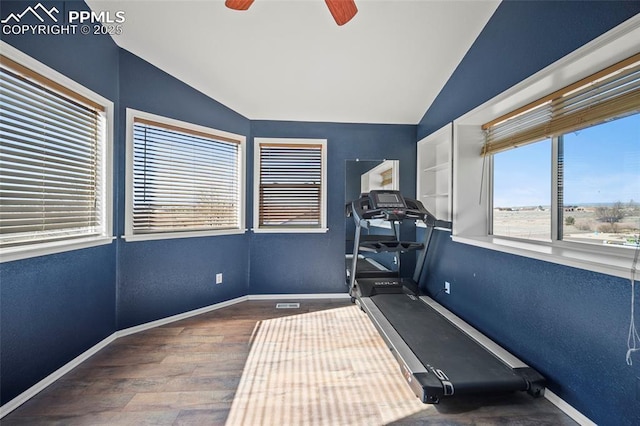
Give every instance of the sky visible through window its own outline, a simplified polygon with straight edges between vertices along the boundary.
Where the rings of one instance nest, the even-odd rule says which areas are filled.
[[[564,181],[565,185],[564,198],[564,205],[583,205],[621,202],[627,204],[632,200],[636,203],[640,202],[640,114],[635,114],[630,116],[568,134],[564,138]],[[494,207],[549,206],[551,201],[551,144],[548,140],[501,153],[495,156],[494,183]]]

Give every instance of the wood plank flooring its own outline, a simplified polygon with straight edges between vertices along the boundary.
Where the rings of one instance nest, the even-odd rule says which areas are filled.
[[[299,309],[275,309],[276,301],[249,301],[118,339],[0,421],[4,425],[197,425],[275,424],[279,425],[324,424],[490,425],[497,424],[540,425],[571,425],[575,423],[545,399],[534,399],[524,394],[450,401],[434,406],[421,404],[412,394],[399,373],[397,365],[369,322],[368,318],[347,300],[303,300]]]

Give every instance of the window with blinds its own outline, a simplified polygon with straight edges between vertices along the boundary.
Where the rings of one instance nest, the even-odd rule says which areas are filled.
[[[1,134],[0,155],[0,247],[8,249],[65,240],[104,235],[106,227],[105,160],[104,155],[106,139],[106,116],[104,107],[56,82],[27,68],[7,57],[2,55],[0,74],[0,130]]]
[[[132,125],[131,162],[132,186],[128,230],[130,235],[180,233],[195,231],[214,231],[237,230],[241,228],[241,143],[243,139],[230,137],[212,129],[194,128],[195,126],[157,117],[152,120],[134,116]]]
[[[326,192],[324,183],[325,141],[299,141],[267,140],[258,142],[258,160],[256,166],[258,196],[257,201],[257,229],[322,229],[326,228],[324,209]]]
[[[518,109],[482,125],[487,138],[481,154],[491,154],[548,138],[583,129],[608,120],[625,116],[640,111],[640,53]]]
[[[492,234],[522,239],[550,241],[561,240],[602,246],[637,247],[640,213],[637,198],[640,191],[640,146],[638,138],[640,119],[640,53],[483,125],[486,137],[482,155],[491,155],[492,181]]]

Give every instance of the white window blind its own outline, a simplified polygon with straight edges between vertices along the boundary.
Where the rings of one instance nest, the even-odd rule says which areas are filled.
[[[322,228],[322,191],[323,144],[290,144],[262,143],[260,147],[259,178],[259,227]]]
[[[590,76],[521,108],[496,119],[482,126],[486,133],[486,141],[481,154],[491,154],[515,147],[586,128],[599,123],[640,111],[640,53]]]
[[[133,195],[132,234],[142,234],[210,230],[240,229],[240,143],[236,140],[139,118],[135,118],[133,126]]]
[[[106,121],[103,108],[75,93],[3,56],[0,78],[0,247],[12,247],[102,234],[104,226],[103,161],[102,155]]]

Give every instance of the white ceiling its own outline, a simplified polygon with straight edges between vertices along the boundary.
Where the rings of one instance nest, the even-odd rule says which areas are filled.
[[[359,11],[350,22],[340,27],[335,24],[323,0],[256,0],[248,11],[241,12],[227,9],[223,0],[193,1],[154,1],[86,0],[93,11],[125,11],[122,35],[112,36],[117,44],[250,119],[375,123],[414,124],[418,123],[497,7],[500,0],[439,1],[423,0],[355,0]]]

